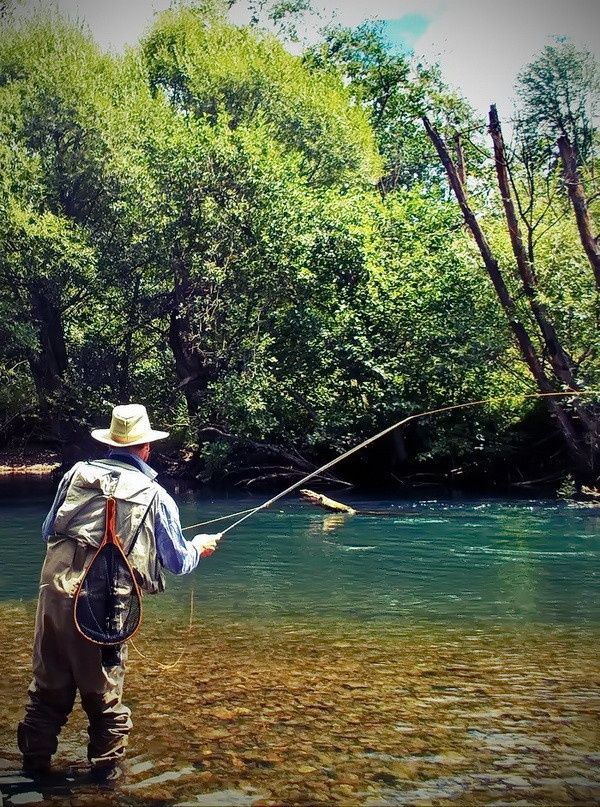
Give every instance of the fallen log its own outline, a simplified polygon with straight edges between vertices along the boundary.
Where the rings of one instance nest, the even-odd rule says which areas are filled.
[[[398,517],[397,511],[379,509],[377,510],[359,510],[308,489],[301,489],[299,492],[304,499],[312,504],[319,506],[339,514],[358,515],[373,515],[387,517]]]
[[[303,498],[312,504],[323,507],[331,511],[339,513],[345,513],[353,516],[357,511],[349,506],[317,493],[308,489],[301,489],[300,494]]]

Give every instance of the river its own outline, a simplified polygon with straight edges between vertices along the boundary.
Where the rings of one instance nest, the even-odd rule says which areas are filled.
[[[356,508],[383,509],[387,516],[337,516],[291,500],[254,516],[225,537],[217,553],[188,578],[169,577],[166,594],[145,600],[145,622],[130,658],[126,699],[133,708],[132,773],[118,803],[142,803],[151,797],[167,804],[340,803],[374,805],[442,803],[600,803],[598,661],[600,630],[600,511],[553,501],[442,499],[432,497],[391,501],[348,499]],[[34,602],[43,550],[38,529],[52,496],[47,483],[0,485],[0,608],[2,612],[2,698],[6,714],[0,725],[0,754],[7,768],[17,760],[13,734],[28,680]],[[188,492],[177,493],[184,525],[247,508],[258,502],[247,498],[211,499]],[[85,759],[85,722],[79,712],[71,720],[59,747],[59,762]],[[4,785],[18,800],[29,784]],[[195,591],[192,625],[188,630],[191,588]],[[185,651],[172,673],[158,667],[175,661]]]

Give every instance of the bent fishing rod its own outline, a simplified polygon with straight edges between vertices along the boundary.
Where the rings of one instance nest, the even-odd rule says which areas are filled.
[[[323,473],[342,461],[384,436],[414,420],[424,417],[462,409],[473,408],[481,405],[517,399],[530,399],[560,397],[579,397],[587,395],[600,395],[600,390],[587,390],[583,391],[565,391],[561,392],[517,394],[497,396],[475,401],[450,405],[421,412],[410,415],[386,428],[318,468],[262,504],[253,508],[184,527],[183,531],[238,517],[239,519],[221,532],[225,534],[255,514],[269,507],[313,478]],[[189,642],[182,650],[175,661],[169,664],[154,663],[162,670],[172,670],[178,666],[190,647]],[[187,632],[191,633],[193,625],[193,618],[194,602],[192,588],[190,596],[190,616]],[[142,659],[147,661],[148,657],[130,639],[130,643],[135,651]]]
[[[356,453],[379,439],[412,421],[425,417],[452,411],[517,399],[532,399],[562,397],[580,397],[588,395],[600,395],[600,390],[572,390],[559,392],[515,394],[490,397],[485,399],[450,405],[421,412],[410,415],[386,428],[321,466],[260,505],[253,508],[184,527],[184,531],[240,516],[234,523],[221,531],[223,535],[238,526],[253,515],[271,506],[276,502],[297,489],[313,478],[327,471],[348,457]]]

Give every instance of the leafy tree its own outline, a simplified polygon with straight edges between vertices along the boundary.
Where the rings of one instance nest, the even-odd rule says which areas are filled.
[[[70,314],[94,283],[95,255],[84,225],[92,215],[103,186],[97,172],[101,133],[90,114],[89,98],[98,90],[88,78],[95,75],[100,83],[108,66],[91,41],[70,27],[57,27],[49,20],[32,25],[27,32],[15,28],[3,37],[0,54],[3,82],[0,91],[1,124],[6,136],[1,154],[4,181],[1,188],[3,257],[0,267],[3,277],[3,290],[13,293],[16,337],[22,339],[44,416],[57,436],[64,436],[71,411],[61,398],[73,386],[70,374],[66,334]],[[83,66],[88,94],[74,76]],[[64,410],[66,418],[57,414]]]
[[[161,188],[169,190],[169,209],[166,214],[166,260],[172,274],[175,306],[171,312],[170,339],[180,380],[187,397],[190,413],[195,416],[205,400],[211,382],[257,355],[257,342],[267,313],[290,295],[318,221],[313,217],[316,196],[330,186],[344,193],[351,184],[367,187],[379,164],[370,129],[362,112],[349,105],[348,96],[337,77],[314,77],[273,38],[237,28],[188,8],[174,14],[164,14],[143,45],[150,85],[159,96],[167,99],[173,111],[170,136],[150,148],[164,149],[161,154],[151,152],[154,175]]]
[[[45,427],[62,442],[78,438],[79,425],[106,408],[106,400],[128,399],[132,325],[139,319],[138,311],[132,311],[131,290],[139,289],[141,273],[151,267],[156,221],[150,218],[149,188],[135,161],[136,140],[156,107],[134,58],[122,62],[102,54],[87,34],[55,17],[42,17],[25,26],[8,28],[0,43],[0,60],[3,83],[0,89],[0,125],[6,135],[1,153],[3,183],[0,188],[2,256],[3,293],[13,296],[13,334],[30,366]]]
[[[167,12],[162,15],[143,45],[151,86],[157,91],[162,91],[176,108],[185,114],[192,114],[215,125],[219,117],[225,115],[230,129],[234,129],[241,123],[266,123],[273,137],[287,148],[294,149],[303,160],[303,169],[312,181],[327,184],[349,178],[361,171],[365,182],[373,181],[379,175],[380,165],[373,147],[373,136],[366,116],[349,102],[350,96],[337,76],[313,76],[296,58],[287,53],[275,37],[245,28],[235,28],[220,17],[209,16],[194,8],[183,8],[177,13]]]
[[[483,278],[473,271],[470,255],[447,234],[455,215],[449,205],[414,192],[404,199],[392,194],[383,203],[376,194],[339,200],[329,199],[320,214],[321,233],[315,242],[310,268],[297,290],[265,323],[266,337],[251,372],[229,373],[211,387],[211,421],[226,425],[229,430],[242,427],[251,436],[323,456],[333,448],[339,452],[400,417],[434,405],[480,397],[500,384],[497,372],[489,372],[506,350],[507,338]],[[405,460],[410,453],[420,452],[423,459],[459,457],[472,450],[474,443],[490,440],[491,431],[507,413],[494,417],[480,415],[481,428],[474,433],[468,418],[458,416],[436,426],[435,430],[421,429],[412,432],[410,452],[400,437],[391,444],[387,464]]]
[[[472,116],[465,102],[449,91],[442,82],[439,70],[416,63],[406,54],[392,49],[386,38],[382,23],[366,22],[354,29],[338,26],[327,29],[323,42],[309,49],[304,56],[304,62],[314,70],[336,72],[342,75],[356,101],[368,111],[385,164],[385,174],[380,187],[385,191],[439,179],[440,173],[429,142],[424,138],[419,119],[425,108],[432,110],[447,124],[454,127],[465,124]]]
[[[557,38],[554,44],[545,46],[541,53],[519,74],[516,89],[520,102],[518,125],[523,137],[530,143],[535,143],[542,154],[555,151],[556,141],[559,136],[565,136],[574,147],[580,164],[586,164],[595,153],[596,143],[597,120],[600,102],[600,71],[597,61],[591,52],[578,48],[564,38]]]
[[[466,225],[472,234],[495,292],[509,324],[522,361],[527,367],[539,392],[547,396],[545,401],[560,430],[570,461],[580,481],[594,479],[597,474],[598,441],[596,408],[585,400],[561,401],[552,395],[563,389],[578,391],[587,384],[578,374],[582,370],[583,358],[592,358],[592,365],[597,364],[596,339],[586,330],[591,339],[584,349],[582,359],[575,360],[557,326],[554,301],[540,284],[543,274],[537,262],[539,242],[558,222],[553,206],[555,193],[551,193],[549,202],[537,198],[530,164],[526,186],[529,196],[527,206],[522,204],[523,178],[518,166],[510,162],[504,142],[496,109],[492,104],[489,115],[490,131],[494,149],[494,162],[499,194],[495,197],[497,206],[501,204],[505,220],[503,235],[495,249],[491,245],[482,226],[482,217],[474,215],[473,202],[467,197],[466,188],[443,140],[428,119],[424,118],[425,127],[436,148],[460,207]],[[569,311],[583,321],[590,316],[595,319],[594,306],[588,311],[586,306],[594,297],[593,277],[591,273],[574,281],[585,290],[581,308],[574,300],[570,300]],[[526,241],[520,228],[523,222],[528,229]],[[491,226],[498,222],[498,213],[494,210],[492,219]],[[499,260],[499,250],[505,251],[506,258]],[[543,221],[544,229],[536,230]]]
[[[203,435],[206,425],[239,437],[316,451],[347,443],[408,406],[401,385],[391,379],[405,378],[411,360],[415,370],[433,342],[398,356],[397,337],[388,345],[384,323],[394,322],[408,333],[439,333],[417,304],[419,267],[415,260],[414,315],[407,319],[399,288],[406,280],[399,272],[396,284],[384,283],[380,302],[374,307],[375,281],[368,281],[376,265],[396,266],[392,252],[383,247],[388,241],[376,235],[380,227],[393,232],[392,216],[414,216],[426,232],[437,230],[436,255],[447,264],[447,249],[427,209],[442,210],[431,198],[420,206],[421,188],[410,201],[384,212],[369,179],[377,162],[371,137],[364,137],[365,114],[352,106],[336,72],[309,71],[267,36],[234,29],[220,21],[189,10],[161,18],[143,47],[151,86],[175,109],[168,135],[152,146],[148,168],[169,194],[169,209],[165,211],[165,263],[171,266],[176,306],[171,312],[170,342],[191,418]],[[432,388],[424,386],[414,394],[414,406],[426,399]],[[440,360],[437,373],[451,377],[453,370]],[[329,139],[329,114],[337,115],[332,125],[338,137]],[[463,277],[453,287],[457,295],[468,285]],[[447,329],[447,319],[439,313],[439,328]],[[450,276],[443,270],[439,283],[447,283]],[[380,370],[384,354],[390,370]],[[476,305],[467,293],[464,306]],[[231,51],[236,53],[236,67],[231,67]],[[395,307],[400,300],[401,312],[396,319]],[[346,116],[355,123],[346,129]]]

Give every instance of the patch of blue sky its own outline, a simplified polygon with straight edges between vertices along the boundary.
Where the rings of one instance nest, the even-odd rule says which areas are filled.
[[[393,49],[406,53],[411,52],[415,44],[426,31],[432,21],[430,17],[420,13],[407,13],[396,19],[388,19],[382,20],[383,30],[385,35]]]

